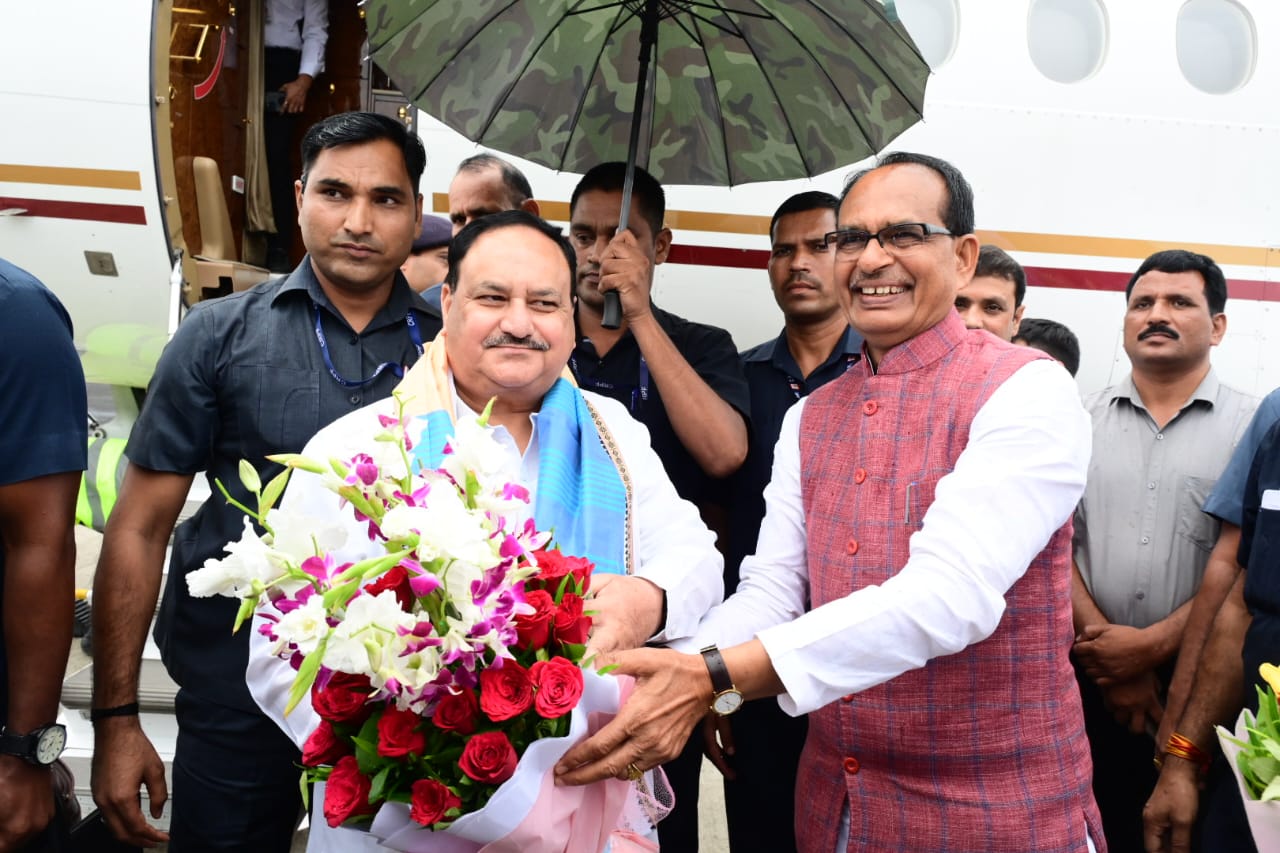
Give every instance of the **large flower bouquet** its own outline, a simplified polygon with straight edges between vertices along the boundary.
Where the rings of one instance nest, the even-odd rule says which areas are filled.
[[[1280,850],[1280,776],[1280,706],[1277,702],[1277,694],[1280,690],[1280,669],[1270,663],[1260,666],[1260,675],[1269,686],[1265,689],[1256,687],[1259,703],[1256,716],[1247,709],[1242,710],[1237,720],[1234,735],[1221,726],[1217,727],[1219,742],[1235,774],[1251,830],[1258,850]]]
[[[252,509],[223,494],[247,513],[243,538],[187,578],[193,596],[223,595],[242,599],[235,629],[254,616],[272,654],[296,670],[284,714],[308,697],[320,721],[302,748],[305,779],[325,783],[323,813],[328,823],[371,829],[385,844],[404,850],[434,850],[430,836],[453,832],[478,844],[519,837],[520,825],[535,823],[560,790],[548,785],[551,764],[579,737],[616,711],[621,698],[615,679],[581,669],[592,616],[584,607],[593,567],[589,561],[547,548],[552,536],[527,520],[528,491],[508,476],[485,412],[477,421],[459,422],[438,469],[424,469],[416,462],[402,402],[396,416],[382,415],[370,451],[324,464],[293,453],[272,458],[287,469],[264,488],[251,465],[242,462],[241,479],[258,504]],[[630,784],[607,781],[609,795],[589,844],[561,838],[543,849],[598,849],[617,827],[645,831],[658,816]],[[316,473],[345,515],[344,524],[274,506],[294,469]],[[512,781],[531,744],[545,745],[527,779]],[[486,818],[483,809],[505,784],[509,787],[498,822]],[[541,848],[547,827],[525,827]],[[351,527],[368,543],[345,548]],[[519,839],[508,849],[535,849]]]

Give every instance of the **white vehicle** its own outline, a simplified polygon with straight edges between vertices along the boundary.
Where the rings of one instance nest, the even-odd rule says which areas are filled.
[[[889,147],[935,154],[957,164],[975,188],[980,237],[1010,250],[1029,270],[1026,315],[1064,321],[1082,340],[1081,390],[1093,392],[1128,370],[1121,342],[1124,283],[1144,257],[1162,248],[1191,248],[1216,258],[1229,278],[1228,332],[1213,358],[1225,382],[1260,395],[1280,383],[1280,50],[1280,3],[1262,0],[882,0],[912,33],[935,72],[928,86],[924,118]],[[0,255],[42,278],[70,309],[89,381],[120,388],[108,434],[122,438],[133,421],[135,390],[145,388],[164,343],[204,287],[241,286],[261,274],[232,262],[242,256],[246,184],[245,127],[257,120],[248,110],[249,32],[261,0],[109,0],[43,0],[0,7],[0,113],[6,121],[0,152]],[[768,217],[785,197],[810,188],[839,192],[849,168],[810,180],[727,189],[668,187],[668,223],[676,233],[672,258],[658,270],[654,300],[675,313],[728,328],[742,349],[776,335],[782,324],[765,276]],[[427,117],[400,107],[377,70],[361,62],[362,23],[350,0],[332,0],[327,72],[312,91],[308,116],[356,108],[380,109],[417,123],[430,159],[422,184],[427,210],[447,211],[446,190],[457,162],[481,149]],[[516,160],[530,178],[547,218],[564,222],[575,178]],[[194,159],[219,166],[215,193],[197,198]],[[196,266],[196,254],[212,255],[217,262]]]

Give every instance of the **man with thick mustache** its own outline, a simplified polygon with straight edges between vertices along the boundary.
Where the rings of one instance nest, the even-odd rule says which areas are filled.
[[[863,358],[841,376],[794,404],[782,423],[756,554],[743,561],[738,592],[708,614],[692,641],[675,644],[702,654],[652,649],[616,653],[607,660],[639,683],[618,719],[567,753],[556,769],[565,785],[654,766],[678,749],[690,727],[709,711],[728,715],[746,699],[776,695],[787,713],[810,715],[796,790],[796,845],[803,853],[929,851],[1081,851],[1105,848],[1089,784],[1091,769],[1078,696],[1071,669],[1070,520],[1088,468],[1089,426],[1070,375],[1046,355],[966,327],[953,307],[957,290],[974,272],[978,253],[971,188],[956,168],[935,157],[899,152],[849,179],[828,244],[835,247],[835,280],[846,285],[851,325],[864,337]]]
[[[1127,285],[1123,344],[1133,369],[1121,382],[1085,399],[1093,420],[1094,449],[1086,489],[1075,516],[1073,602],[1077,638],[1073,649],[1095,766],[1094,787],[1109,844],[1115,850],[1142,850],[1142,809],[1157,780],[1152,735],[1162,720],[1164,699],[1195,594],[1220,531],[1220,521],[1201,510],[1257,406],[1257,399],[1221,383],[1210,365],[1210,351],[1225,334],[1227,286],[1222,271],[1210,257],[1181,250],[1157,252],[1142,263]]]
[[[475,417],[493,400],[489,421],[512,481],[530,489],[530,514],[540,530],[554,530],[558,548],[593,560],[591,648],[606,651],[689,636],[706,610],[721,599],[722,560],[694,506],[678,497],[643,428],[617,400],[575,386],[566,365],[574,345],[574,251],[558,230],[525,211],[507,211],[482,217],[464,227],[454,239],[442,300],[446,328],[396,390],[405,394],[415,455],[428,468],[437,466],[456,422]],[[345,524],[351,531],[345,546],[333,555],[342,563],[382,552],[315,474],[296,470],[282,504],[311,518]],[[255,698],[300,745],[320,721],[308,701],[283,716],[294,670],[263,651],[250,657],[248,678]],[[303,452],[314,459],[347,458],[371,445],[381,416],[398,413],[394,400],[382,400],[321,429]],[[327,827],[322,818],[313,825],[308,851],[383,850],[370,835]],[[255,630],[255,643],[267,644]]]
[[[140,657],[160,586],[167,544],[173,532],[172,558],[154,635],[168,671],[180,688],[174,701],[178,726],[170,846],[171,851],[288,851],[299,814],[298,750],[257,708],[244,683],[248,633],[230,634],[235,601],[191,598],[185,577],[241,536],[244,515],[212,486],[219,480],[239,502],[251,501],[237,474],[241,458],[252,462],[265,483],[282,469],[264,458],[271,453],[298,451],[324,425],[390,393],[405,370],[440,329],[440,318],[411,290],[400,269],[420,228],[422,198],[417,187],[426,161],[422,141],[394,119],[370,113],[343,113],[317,122],[303,138],[303,173],[295,185],[297,217],[307,254],[295,271],[246,291],[194,306],[163,353],[125,452],[129,460],[118,502],[107,525],[94,587],[93,795],[116,837],[147,848],[169,838],[146,821],[139,806],[139,786],[146,785],[154,818],[167,798],[164,766],[138,722]],[[196,514],[173,529],[196,474],[204,471],[212,493]]]

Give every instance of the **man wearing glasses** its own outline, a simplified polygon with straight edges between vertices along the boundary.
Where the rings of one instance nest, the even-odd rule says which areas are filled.
[[[836,280],[847,285],[851,324],[865,339],[862,361],[794,406],[783,421],[756,554],[743,562],[738,593],[707,615],[694,638],[673,649],[618,652],[607,661],[639,681],[617,720],[567,754],[557,768],[562,783],[579,783],[661,763],[705,713],[731,714],[743,700],[775,695],[786,712],[811,715],[796,791],[797,847],[809,851],[1078,851],[1103,848],[1080,702],[1067,652],[1072,640],[1069,520],[1084,486],[1090,446],[1089,421],[1067,372],[1043,354],[965,327],[953,307],[956,291],[973,273],[978,255],[971,188],[953,165],[928,156],[898,152],[850,178],[829,243],[836,247]]]

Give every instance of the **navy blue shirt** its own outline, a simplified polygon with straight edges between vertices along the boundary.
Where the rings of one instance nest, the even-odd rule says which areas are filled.
[[[628,328],[604,357],[599,357],[589,338],[581,337],[571,357],[571,369],[580,386],[618,400],[648,429],[652,447],[662,462],[679,495],[699,506],[718,500],[720,496],[715,480],[706,474],[685,448],[669,420],[659,389],[650,375],[637,342]],[[750,408],[749,392],[732,339],[726,331],[717,327],[689,321],[655,307],[652,313],[675,347],[704,382],[732,407],[746,417]]]
[[[778,337],[743,352],[741,358],[751,397],[751,432],[747,459],[731,480],[729,544],[725,567],[725,595],[730,596],[737,588],[741,560],[755,551],[759,529],[765,513],[764,488],[770,482],[775,448],[785,413],[797,401],[823,385],[839,377],[861,358],[862,337],[851,328],[847,328],[845,335],[822,364],[804,378],[789,348],[784,330]]]
[[[407,319],[411,313],[422,341],[429,341],[440,330],[440,318],[411,290],[399,271],[389,301],[360,334],[355,332],[326,297],[306,257],[293,273],[194,307],[162,354],[125,452],[131,462],[150,470],[186,474],[205,472],[213,496],[175,530],[169,573],[154,634],[167,668],[178,685],[210,701],[256,711],[244,681],[249,631],[230,634],[238,603],[226,597],[196,599],[188,595],[185,574],[222,555],[225,543],[241,539],[245,515],[225,500],[214,484],[219,479],[240,502],[249,502],[237,474],[240,459],[251,461],[265,484],[282,469],[264,458],[269,454],[300,451],[319,429],[353,410],[389,395],[399,381],[396,371],[384,369],[375,380],[359,388],[343,387],[326,365],[315,328],[317,307],[333,369],[348,382],[369,378],[381,364],[411,365],[419,356]]]
[[[1251,467],[1244,493],[1241,532],[1238,560],[1246,570],[1244,597],[1252,619],[1245,638],[1243,652],[1245,695],[1243,704],[1256,712],[1257,698],[1253,684],[1264,686],[1259,674],[1261,663],[1280,663],[1280,421],[1271,427],[1259,446]]]
[[[51,475],[85,470],[87,461],[87,404],[84,374],[74,345],[71,320],[59,300],[32,275],[0,258],[0,386],[0,487]],[[0,631],[0,728],[7,719],[8,678],[3,631]],[[5,543],[0,537],[0,620],[3,614]]]

